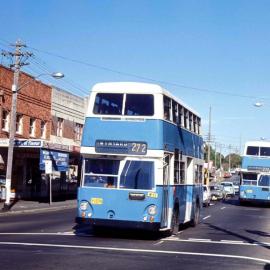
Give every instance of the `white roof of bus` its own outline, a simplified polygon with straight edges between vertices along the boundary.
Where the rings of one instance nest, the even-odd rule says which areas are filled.
[[[262,141],[249,141],[245,143],[245,147],[252,146],[256,146],[260,147],[258,146],[266,147],[270,147],[270,141],[264,141],[260,140]]]
[[[106,82],[104,83],[98,83],[94,85],[91,91],[94,92],[118,93],[124,93],[153,94],[164,94],[178,102],[180,104],[194,114],[198,116],[200,115],[193,109],[192,109],[188,106],[181,100],[173,95],[165,89],[160,86],[156,84],[147,83],[135,82]]]

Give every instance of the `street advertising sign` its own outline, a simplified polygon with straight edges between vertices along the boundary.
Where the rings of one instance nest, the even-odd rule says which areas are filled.
[[[50,160],[52,164],[52,171],[68,171],[69,167],[69,153],[61,152],[45,149],[41,149],[40,152],[40,170],[46,171],[45,170],[45,161]]]
[[[52,160],[44,160],[45,164],[45,173],[48,174],[52,174]]]

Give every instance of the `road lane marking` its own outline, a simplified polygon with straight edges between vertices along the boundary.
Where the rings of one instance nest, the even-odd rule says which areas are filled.
[[[208,241],[208,242],[212,240],[210,239],[200,239],[194,238],[190,238],[187,240],[194,241],[206,241],[204,242]]]
[[[202,219],[205,220],[211,217],[211,215],[209,215],[205,217]]]
[[[9,242],[0,242],[0,245],[7,245],[11,246],[12,245],[23,246],[44,247],[50,247],[67,248],[80,249],[97,250],[101,250],[121,252],[147,253],[157,254],[180,255],[202,256],[213,257],[217,257],[235,259],[249,260],[253,261],[266,263],[270,264],[270,260],[268,260],[260,258],[251,257],[236,255],[220,254],[204,253],[188,252],[164,250],[139,249],[121,248],[112,247],[94,246],[86,246],[70,245],[54,244],[32,243]]]
[[[164,243],[163,239],[162,241],[157,242],[159,243],[155,243],[152,245],[159,245],[163,243]]]
[[[226,208],[226,207],[225,206],[220,209],[222,210]]]
[[[192,238],[186,239],[176,239],[164,238],[161,240],[168,241],[185,242],[194,242],[203,243],[220,244],[225,244],[238,245],[253,246],[257,246],[270,247],[270,242],[251,242],[233,241],[229,241],[224,240],[218,241],[207,239],[196,239]]]

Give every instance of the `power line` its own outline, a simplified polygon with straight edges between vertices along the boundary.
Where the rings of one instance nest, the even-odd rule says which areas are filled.
[[[244,95],[238,94],[231,92],[227,92],[210,89],[204,88],[195,87],[177,83],[161,80],[159,80],[143,76],[137,74],[120,71],[110,68],[90,63],[84,61],[71,58],[54,53],[43,50],[37,49],[32,47],[28,47],[33,50],[53,56],[61,59],[67,61],[75,63],[102,70],[121,75],[132,77],[143,80],[148,81],[149,81],[161,84],[169,85],[180,88],[184,88],[196,91],[203,92],[212,93],[222,95],[238,97],[245,98],[255,99],[259,98],[258,96]],[[268,97],[264,97],[264,99],[269,99]]]

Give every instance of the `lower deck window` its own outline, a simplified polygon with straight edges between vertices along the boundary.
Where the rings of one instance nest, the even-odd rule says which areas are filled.
[[[147,189],[145,190],[153,189],[154,185],[154,161],[146,161],[126,160],[126,161],[103,159],[84,159],[84,186],[95,187],[114,188],[118,187],[128,189]],[[120,170],[120,162],[124,163],[121,167],[124,170]]]
[[[145,161],[126,161],[124,168],[121,174],[120,181],[120,188],[137,189],[152,189],[154,184],[153,169],[153,162]]]

